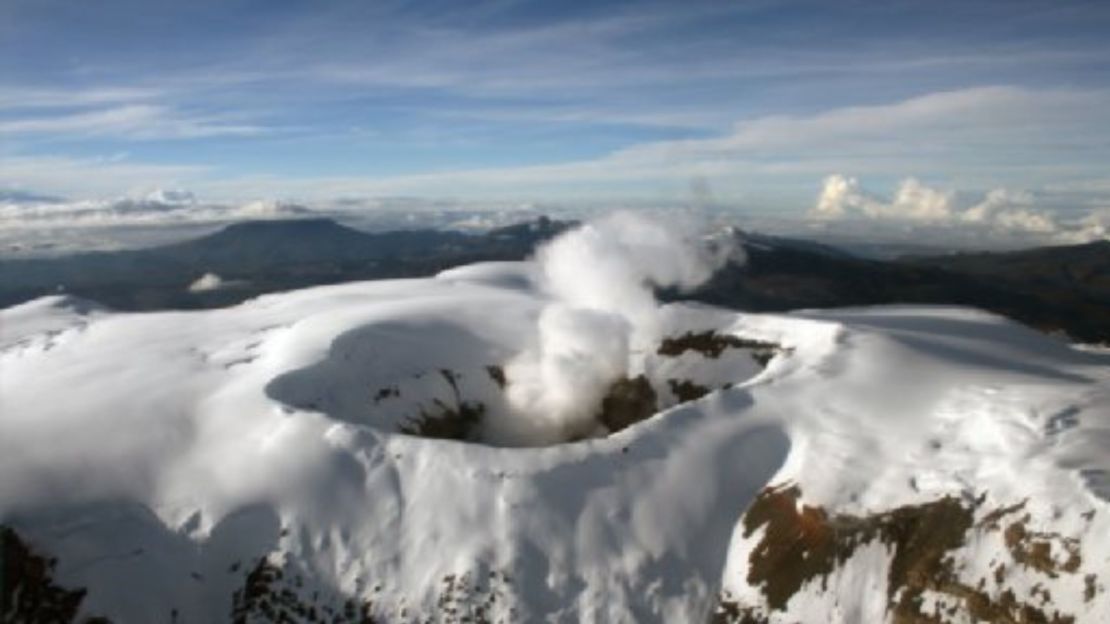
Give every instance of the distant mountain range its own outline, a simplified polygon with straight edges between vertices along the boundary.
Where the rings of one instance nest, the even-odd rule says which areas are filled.
[[[326,218],[239,222],[207,236],[175,244],[136,250],[85,253],[53,258],[0,260],[0,308],[45,295],[63,292],[88,298],[120,310],[186,309],[228,306],[264,293],[355,280],[426,276],[457,265],[489,260],[522,259],[538,244],[567,226],[545,219],[476,234],[431,229],[370,233],[348,227]],[[206,273],[216,273],[229,287],[192,292],[188,286]]]
[[[757,311],[779,311],[803,308],[823,308],[901,303],[971,306],[995,312],[1048,332],[1064,332],[1077,341],[1110,343],[1110,241],[1012,252],[962,254],[912,257],[889,261],[860,258],[810,242],[740,234],[749,259],[744,266],[729,265],[696,291],[681,296],[728,307]]]
[[[56,258],[0,261],[0,308],[62,290],[123,310],[217,307],[234,304],[263,293],[345,281],[423,276],[457,265],[490,260],[521,260],[538,245],[574,224],[544,218],[479,234],[424,229],[369,234],[326,219],[245,222],[191,241],[140,250],[88,253]],[[910,257],[891,261],[864,259],[816,242],[736,232],[749,257],[745,266],[730,265],[694,293],[663,293],[667,298],[682,298],[753,311],[773,311],[899,303],[967,305],[999,313],[1045,331],[1064,332],[1078,341],[1110,343],[1110,241],[1012,252]],[[219,275],[226,287],[194,292],[188,286],[207,272]]]

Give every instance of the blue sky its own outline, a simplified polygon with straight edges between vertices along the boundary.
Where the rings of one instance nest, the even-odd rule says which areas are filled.
[[[409,196],[572,201],[686,201],[695,196],[751,210],[801,212],[809,210],[827,175],[855,176],[883,194],[910,176],[956,192],[982,192],[1001,187],[1073,197],[1084,207],[1110,190],[1110,2],[791,2],[456,2],[106,1],[0,0],[0,188],[74,197],[114,197],[155,188],[187,188],[206,198],[234,200],[273,197],[309,201],[341,197]]]

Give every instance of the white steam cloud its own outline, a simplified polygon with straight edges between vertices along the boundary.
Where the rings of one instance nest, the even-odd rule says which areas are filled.
[[[699,237],[692,227],[677,223],[663,223],[627,213],[618,213],[584,225],[557,238],[539,250],[536,257],[540,288],[551,300],[540,314],[536,343],[507,365],[509,406],[542,438],[563,439],[568,435],[588,435],[594,425],[593,417],[602,398],[614,381],[642,372],[644,351],[654,349],[660,338],[660,308],[653,291],[657,287],[690,289],[704,282],[727,261],[740,259],[731,239]]]

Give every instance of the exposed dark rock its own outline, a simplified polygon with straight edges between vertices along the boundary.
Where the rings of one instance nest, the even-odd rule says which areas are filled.
[[[1082,562],[1078,540],[1064,537],[1055,532],[1032,532],[1026,527],[1031,517],[1027,514],[1017,521],[1007,526],[1004,535],[1006,546],[1015,562],[1039,571],[1054,579],[1062,572],[1075,574]],[[1065,558],[1062,562],[1054,559],[1053,544],[1057,545],[1056,552],[1061,552]]]
[[[389,386],[380,389],[375,393],[373,399],[374,403],[379,403],[387,399],[400,397],[400,392],[398,388],[394,386]]]
[[[613,383],[601,404],[597,420],[606,426],[610,433],[614,433],[654,415],[658,411],[657,394],[644,374],[633,378],[621,379]]]
[[[36,554],[26,542],[11,528],[0,525],[0,622],[27,624],[59,624],[75,622],[81,604],[86,594],[86,589],[67,589],[57,584],[53,578],[56,560]],[[108,623],[104,618],[95,617],[82,620],[87,623]]]
[[[373,602],[340,596],[327,596],[322,600],[319,592],[315,591],[311,596],[302,596],[299,590],[303,584],[300,577],[294,576],[292,583],[280,567],[263,556],[255,567],[247,574],[242,587],[233,593],[231,619],[234,624],[293,622],[328,622],[334,624],[375,624],[379,621],[373,616]]]
[[[452,406],[436,399],[434,411],[422,410],[419,416],[415,417],[400,425],[398,430],[402,433],[422,437],[438,439],[449,439],[463,441],[472,441],[476,428],[480,425],[485,412],[485,405],[475,402],[462,402]]]
[[[496,365],[490,365],[486,367],[487,374],[503,391],[507,384],[507,379],[503,367]]]
[[[698,384],[688,380],[670,379],[668,382],[669,387],[679,402],[684,402],[693,401],[701,398],[708,394],[711,390],[709,387]]]
[[[663,339],[657,351],[660,356],[677,357],[689,351],[697,352],[708,358],[714,359],[719,358],[727,349],[743,349],[748,351],[752,358],[765,367],[774,356],[783,351],[782,347],[774,343],[742,338],[734,335],[717,333],[711,330],[700,332],[689,332],[677,337],[667,337]]]
[[[1009,587],[993,595],[984,590],[985,578],[976,586],[960,581],[952,552],[964,545],[972,531],[998,531],[1001,518],[1021,508],[1021,504],[988,513],[977,526],[973,521],[976,507],[951,496],[918,505],[908,505],[868,516],[836,514],[802,503],[799,487],[788,485],[764,490],[743,517],[743,531],[748,538],[761,528],[765,529],[749,560],[747,582],[760,589],[770,610],[780,610],[809,583],[819,581],[826,590],[828,578],[862,546],[880,540],[892,552],[887,581],[887,591],[892,621],[898,624],[942,624],[966,620],[1006,623],[1070,624],[1074,617],[1051,608],[1052,597],[1042,585],[1031,591],[1041,605],[1020,601]],[[1079,566],[1077,558],[1057,563],[1040,544],[1051,536],[1011,528],[1028,522],[1027,518],[1006,528],[1005,538],[1016,543],[1009,549],[1015,560],[1050,576],[1059,573],[1075,573]],[[718,622],[759,622],[756,612],[723,598],[717,613]],[[947,596],[957,606],[922,613],[925,592]],[[1004,581],[1004,568],[1000,565],[995,574],[998,585]]]
[[[405,434],[436,439],[449,439],[463,441],[473,441],[477,428],[481,423],[486,411],[485,405],[478,402],[463,400],[458,384],[459,374],[447,369],[440,369],[440,373],[452,391],[455,405],[450,405],[438,399],[433,401],[435,407],[431,410],[422,409],[419,415],[400,425],[398,431]]]
[[[757,607],[743,606],[735,600],[726,592],[721,597],[711,620],[712,624],[769,624],[769,618]]]

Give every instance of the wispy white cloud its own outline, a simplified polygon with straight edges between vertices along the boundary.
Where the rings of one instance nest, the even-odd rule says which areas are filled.
[[[588,19],[475,31],[446,21],[436,24],[414,24],[391,18],[397,36],[355,40],[335,36],[333,29],[320,33],[309,27],[297,33],[279,32],[255,50],[269,59],[280,54],[285,71],[297,68],[302,80],[347,85],[444,90],[461,94],[490,96],[598,93],[640,88],[680,89],[687,85],[726,84],[730,81],[809,79],[833,80],[855,74],[897,75],[912,72],[942,72],[955,69],[1040,67],[1059,64],[1097,62],[1106,51],[1066,47],[1038,48],[1009,43],[996,45],[990,50],[960,46],[938,49],[907,45],[895,37],[874,37],[871,42],[856,41],[849,45],[831,45],[813,41],[787,48],[757,43],[748,48],[733,33],[713,27],[716,20],[773,8],[775,3],[716,3],[700,6],[661,4],[595,15]],[[308,64],[285,51],[301,51],[312,45],[319,56]],[[700,33],[697,40],[674,40],[673,31],[684,28]]]
[[[687,175],[706,177],[722,193],[748,187],[760,176],[805,176],[817,171],[923,172],[946,163],[985,184],[999,170],[1018,178],[1055,160],[1072,176],[1087,176],[1106,150],[1088,159],[1040,158],[1033,151],[1080,154],[1098,144],[1087,133],[1110,124],[1090,111],[1107,109],[1105,95],[1083,100],[1106,82],[1094,67],[1109,47],[1093,38],[1030,38],[1019,28],[1050,12],[1038,7],[948,7],[943,11],[903,7],[925,21],[892,28],[896,14],[867,4],[828,14],[766,0],[738,2],[620,3],[542,10],[519,1],[435,6],[406,3],[341,2],[263,12],[218,3],[135,12],[110,4],[95,10],[80,3],[46,12],[13,11],[6,29],[13,48],[39,44],[34,62],[15,64],[0,86],[0,134],[17,139],[27,152],[46,153],[62,141],[83,142],[82,151],[120,149],[108,142],[255,137],[295,126],[314,150],[292,156],[279,154],[269,141],[256,141],[226,163],[221,183],[246,183],[244,171],[290,171],[289,162],[302,157],[304,174],[288,186],[301,188],[330,165],[327,150],[356,156],[367,170],[343,179],[344,185],[386,189],[457,183],[447,194],[498,191],[497,176],[523,184],[571,186],[578,177],[596,188],[606,180],[634,186],[637,179],[684,188]],[[539,124],[559,124],[561,159],[530,169],[497,167],[515,155],[530,163],[540,162]],[[430,156],[424,137],[466,132],[484,133],[474,150],[445,149]],[[988,33],[936,27],[971,16],[993,20]],[[108,32],[117,19],[148,26],[119,30],[112,46],[86,34],[98,28]],[[396,160],[366,146],[381,137],[400,147]],[[716,131],[716,138],[642,143],[646,137],[702,136]],[[380,163],[415,175],[385,178],[371,169]],[[966,89],[987,80],[1028,86]],[[1072,14],[1059,21],[1094,28],[1087,18]],[[1089,91],[1052,90],[1060,84],[1085,85]],[[627,149],[602,155],[600,146],[628,145]],[[161,160],[183,152],[176,146],[156,156]],[[613,125],[599,139],[594,125]],[[148,27],[173,23],[169,33]],[[929,88],[945,92],[908,97]],[[210,28],[217,16],[225,27]]]
[[[71,136],[116,136],[137,139],[184,139],[226,136],[256,135],[266,133],[269,129],[261,126],[226,123],[216,116],[195,116],[185,115],[163,106],[137,104],[62,115],[10,119],[0,121],[0,134],[16,135],[33,134],[47,134]]]
[[[983,147],[999,148],[1008,145],[1040,147],[1073,143],[1101,145],[1110,130],[1099,130],[1099,123],[1110,121],[1110,91],[1031,90],[1017,87],[995,86],[931,93],[891,103],[837,108],[809,116],[775,115],[740,121],[729,135],[710,139],[663,142],[636,146],[619,152],[616,156],[631,161],[759,154],[787,154],[803,160],[830,153],[899,154],[912,158],[918,154],[974,148],[980,154]]]
[[[557,105],[553,106],[509,107],[488,107],[480,106],[459,110],[427,110],[427,114],[431,116],[453,119],[519,123],[542,123],[571,125],[580,124],[603,125],[624,125],[654,128],[713,129],[723,125],[724,117],[720,112],[703,109],[682,109],[658,111],[650,109],[633,109],[628,107],[584,106],[572,106]]]
[[[136,86],[109,86],[67,89],[32,87],[7,84],[0,88],[0,109],[68,109],[99,105],[122,104],[133,104],[165,97],[168,92],[163,88]]]
[[[296,194],[312,194],[314,189],[341,189],[344,194],[379,194],[414,193],[458,195],[552,193],[605,194],[607,187],[622,190],[672,188],[684,193],[692,178],[704,178],[727,197],[773,178],[809,178],[833,170],[852,170],[864,175],[902,176],[913,174],[986,186],[1021,180],[1030,185],[1046,184],[1059,179],[1061,158],[1070,161],[1067,172],[1074,179],[1095,179],[1107,177],[1103,161],[1092,158],[1107,151],[1110,140],[1110,91],[1035,91],[1011,87],[987,87],[930,94],[888,104],[846,107],[807,116],[769,116],[740,121],[729,134],[705,139],[660,141],[637,144],[597,158],[553,164],[446,171],[382,177],[358,176],[289,179],[272,177],[239,178],[219,182],[221,190],[277,188]],[[1075,162],[1076,152],[1092,156],[1091,161]]]
[[[739,121],[729,133],[705,139],[644,142],[594,158],[538,165],[457,169],[397,175],[292,176],[246,175],[215,169],[202,176],[194,174],[184,183],[213,197],[236,198],[271,196],[317,199],[340,196],[420,195],[426,197],[515,198],[688,197],[690,180],[705,180],[721,201],[736,201],[754,189],[787,186],[804,188],[829,171],[852,171],[860,175],[887,179],[916,175],[929,180],[949,181],[963,189],[1008,186],[1039,187],[1061,182],[1063,172],[1073,184],[1099,184],[1108,177],[1102,156],[1110,157],[1110,91],[1032,90],[1013,87],[986,87],[925,95],[884,104],[836,108],[810,115],[756,117]],[[0,169],[0,186],[58,191],[55,183],[103,188],[105,180],[127,179],[132,163],[69,163],[64,167],[36,166],[32,159],[21,165],[17,161]],[[924,214],[941,216],[945,198],[905,200],[907,205],[923,206]],[[179,180],[164,181],[170,171],[155,170],[157,185],[182,185]],[[924,193],[924,189],[908,187],[904,193]],[[133,186],[116,187],[116,193]]]

